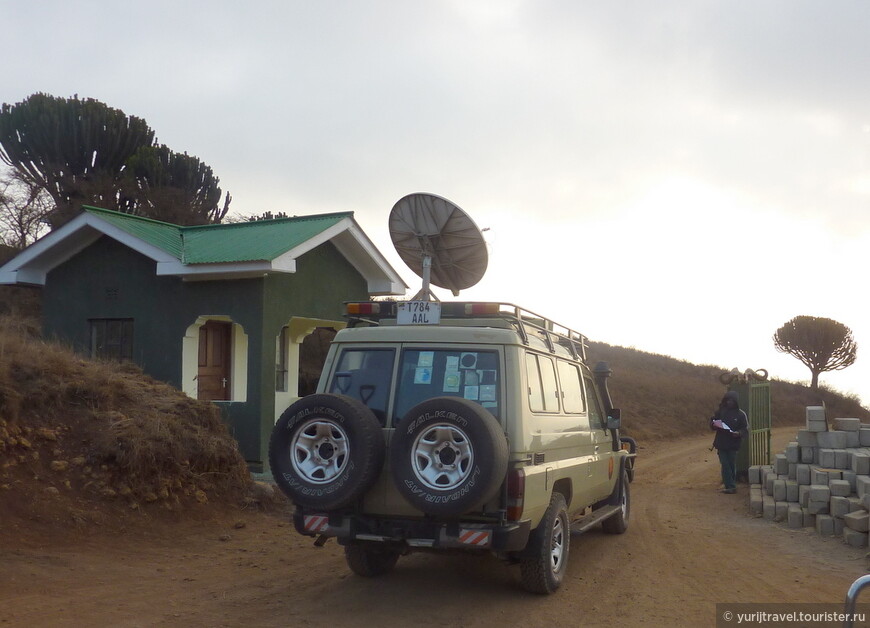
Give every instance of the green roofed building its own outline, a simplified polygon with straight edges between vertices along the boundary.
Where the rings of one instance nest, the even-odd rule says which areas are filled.
[[[194,397],[218,403],[253,471],[264,469],[270,430],[280,413],[300,395],[300,356],[305,338],[317,329],[336,330],[343,327],[343,302],[378,295],[404,295],[407,286],[360,228],[350,212],[218,225],[180,226],[87,206],[78,217],[34,243],[0,268],[0,284],[41,285],[43,293],[43,326],[45,335],[70,343],[77,351],[94,358],[125,359],[139,364],[147,374],[172,384]]]

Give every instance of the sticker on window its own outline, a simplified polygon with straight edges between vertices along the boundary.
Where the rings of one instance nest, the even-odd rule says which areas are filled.
[[[463,395],[465,399],[471,400],[475,401],[479,399],[479,386],[465,386]]]
[[[414,383],[426,385],[431,384],[432,380],[432,369],[427,367],[417,367],[415,371]]]
[[[464,382],[466,386],[478,386],[480,382],[479,380],[478,371],[465,371],[464,378]]]
[[[418,367],[432,367],[434,363],[434,351],[420,351],[417,364]]]
[[[481,385],[479,388],[479,399],[482,401],[496,401],[496,385]]]
[[[461,377],[459,370],[448,370],[445,371],[444,377],[443,392],[449,392],[458,393],[460,389]]]
[[[472,369],[476,368],[478,355],[475,353],[462,353],[460,357],[460,364],[461,368],[466,369]]]

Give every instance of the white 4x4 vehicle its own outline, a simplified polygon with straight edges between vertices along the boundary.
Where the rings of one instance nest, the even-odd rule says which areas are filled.
[[[276,424],[270,441],[269,460],[274,479],[295,505],[294,524],[299,533],[316,537],[319,544],[334,536],[344,546],[349,567],[362,576],[378,576],[392,569],[401,555],[420,550],[488,551],[520,565],[522,585],[531,592],[551,593],[561,585],[568,559],[571,529],[585,530],[601,522],[606,533],[622,533],[627,530],[635,448],[632,440],[618,437],[619,411],[612,408],[604,381],[610,370],[600,363],[594,374],[585,363],[585,337],[512,305],[495,303],[427,303],[404,325],[409,304],[373,302],[347,304],[352,326],[338,333],[331,346],[316,394],[302,398],[288,408]]]

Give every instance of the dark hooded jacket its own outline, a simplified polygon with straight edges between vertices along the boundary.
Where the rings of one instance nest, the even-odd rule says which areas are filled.
[[[748,436],[748,424],[747,415],[739,407],[739,397],[737,391],[729,391],[724,396],[717,411],[710,420],[710,428],[716,430],[713,446],[720,450],[739,450],[743,437]],[[733,435],[726,430],[713,428],[712,422],[717,419],[721,421],[735,432],[740,433],[739,437]],[[726,401],[733,398],[734,406],[729,408]]]

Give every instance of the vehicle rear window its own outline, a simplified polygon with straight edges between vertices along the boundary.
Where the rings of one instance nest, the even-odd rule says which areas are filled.
[[[333,375],[328,392],[350,396],[360,400],[371,409],[381,425],[385,425],[394,362],[395,350],[391,349],[344,349],[341,354],[337,368]]]
[[[432,397],[449,396],[465,398],[478,403],[489,410],[496,417],[500,417],[500,378],[498,354],[492,351],[427,350],[407,349],[402,351],[394,414],[394,423],[404,417],[413,406]]]

